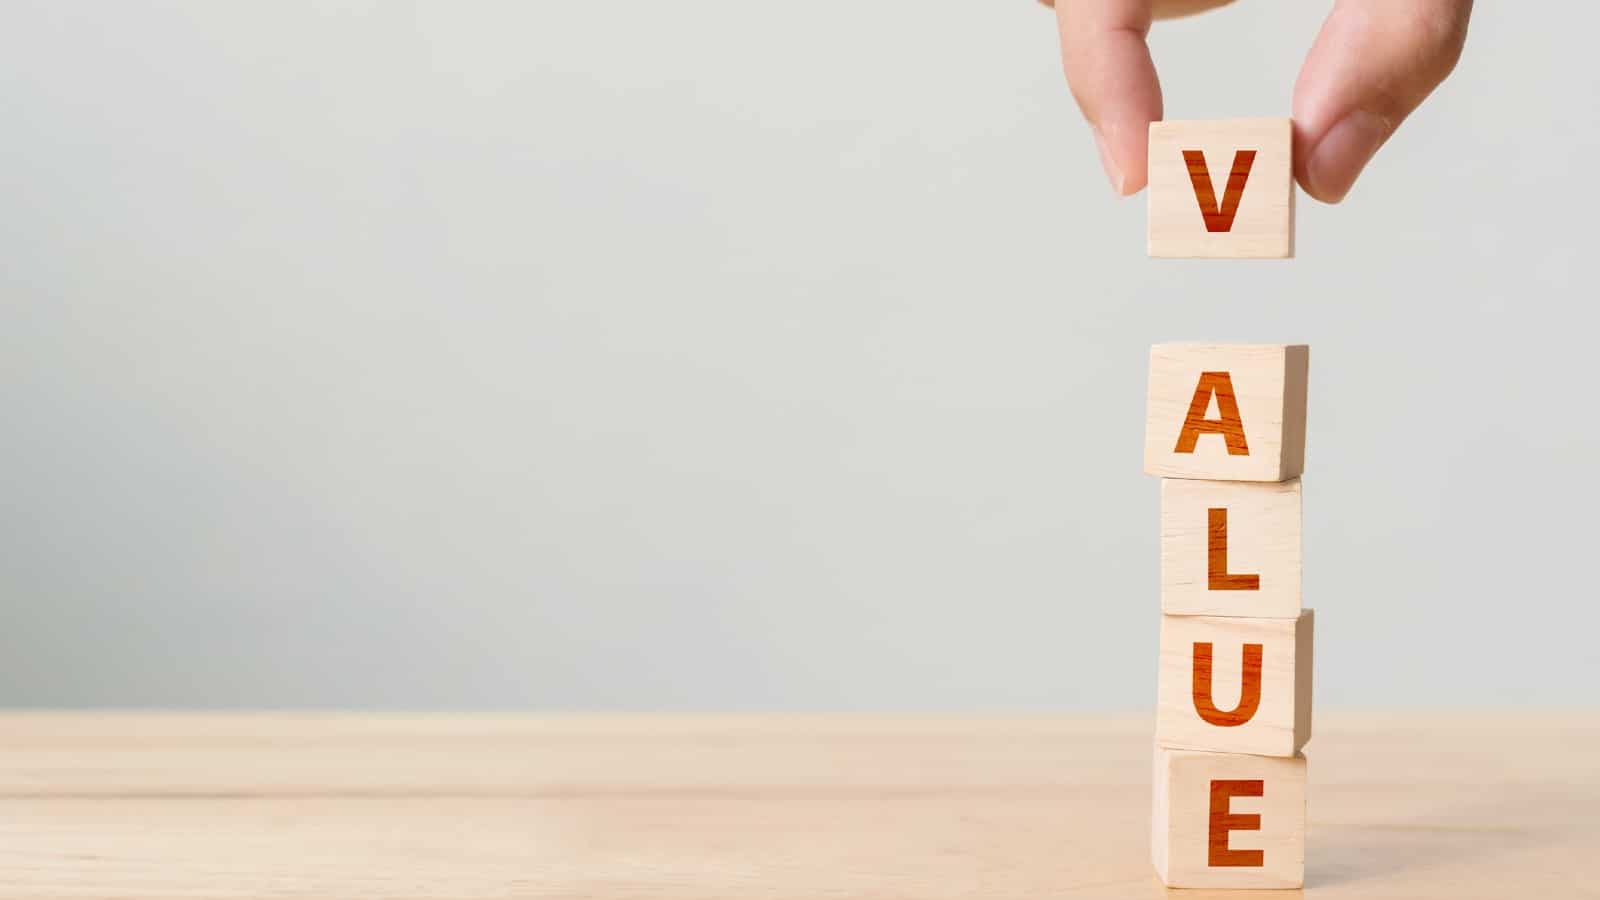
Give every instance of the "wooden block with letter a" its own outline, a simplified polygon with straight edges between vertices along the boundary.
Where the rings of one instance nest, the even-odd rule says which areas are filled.
[[[1303,470],[1309,349],[1304,345],[1260,344],[1253,345],[1159,344],[1151,348],[1148,389],[1144,472],[1156,476],[1233,481],[1284,481],[1298,477]]]
[[[1163,616],[1161,620],[1156,742],[1163,747],[1288,757],[1296,755],[1311,736],[1313,611],[1307,608],[1295,619],[1244,618],[1201,616]]]
[[[1149,126],[1148,207],[1148,254],[1153,257],[1285,258],[1294,256],[1294,189],[1292,169],[1292,123],[1289,118],[1204,121],[1162,121]]]
[[[1200,615],[1295,619],[1301,612],[1302,540],[1302,499],[1300,479],[1279,483],[1259,483],[1161,479],[1161,608],[1167,615]]]
[[[1304,880],[1306,813],[1306,759],[1302,756],[1283,758],[1155,748],[1152,859],[1162,881],[1171,888],[1300,888]]]

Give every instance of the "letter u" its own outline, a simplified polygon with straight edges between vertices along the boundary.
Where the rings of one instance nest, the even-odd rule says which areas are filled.
[[[1192,697],[1196,710],[1203,720],[1210,724],[1223,727],[1239,726],[1249,721],[1259,708],[1261,695],[1263,644],[1243,644],[1243,659],[1239,705],[1229,711],[1219,710],[1213,702],[1213,644],[1209,642],[1194,642],[1193,649]]]

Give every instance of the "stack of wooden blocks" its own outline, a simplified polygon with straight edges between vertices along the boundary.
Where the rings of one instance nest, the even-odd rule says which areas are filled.
[[[1154,780],[1152,858],[1161,880],[1170,887],[1237,888],[1296,888],[1304,883],[1307,768],[1301,750],[1311,734],[1313,612],[1301,607],[1303,469],[1309,353],[1304,345],[1169,344],[1151,349],[1144,471],[1161,477],[1161,628]],[[1156,123],[1150,139],[1150,253],[1157,256],[1286,257],[1293,254],[1293,194],[1289,120],[1238,120],[1229,122]],[[1210,171],[1228,172],[1218,201]]]

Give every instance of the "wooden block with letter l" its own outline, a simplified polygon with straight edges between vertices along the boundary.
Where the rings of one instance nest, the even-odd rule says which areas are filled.
[[[1292,169],[1292,122],[1288,118],[1202,121],[1161,121],[1149,125],[1148,206],[1148,254],[1153,257],[1202,258],[1286,258],[1294,256],[1294,187]]]
[[[1146,414],[1145,473],[1164,477],[1236,481],[1280,482],[1300,477],[1304,464],[1309,348],[1304,345],[1260,344],[1158,344],[1151,348]]]
[[[1313,611],[1307,608],[1295,619],[1244,618],[1201,616],[1163,616],[1161,621],[1156,742],[1163,747],[1285,757],[1295,756],[1311,737]]]
[[[1283,758],[1157,748],[1155,754],[1152,826],[1152,860],[1162,881],[1171,888],[1300,888],[1304,882],[1307,763],[1303,756]]]
[[[1161,479],[1161,606],[1163,614],[1295,619],[1301,613],[1302,547],[1302,496],[1300,479],[1277,483],[1262,483]]]

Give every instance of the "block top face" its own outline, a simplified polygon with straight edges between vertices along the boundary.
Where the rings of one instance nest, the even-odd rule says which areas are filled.
[[[1149,131],[1148,204],[1148,254],[1153,257],[1182,258],[1288,258],[1294,255],[1294,191],[1292,156],[1292,120],[1285,118],[1152,122]]]
[[[1159,344],[1151,348],[1146,414],[1145,473],[1158,476],[1226,481],[1280,482],[1299,477],[1303,470],[1309,349],[1304,345],[1262,344]]]

